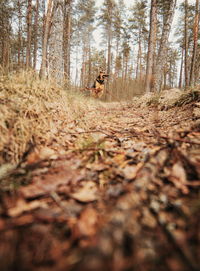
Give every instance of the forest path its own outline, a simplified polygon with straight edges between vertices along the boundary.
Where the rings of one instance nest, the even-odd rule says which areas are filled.
[[[88,114],[87,119],[90,124],[89,128],[79,128],[66,135],[71,147],[65,155],[32,162],[30,154],[22,168],[16,170],[13,174],[13,178],[21,178],[21,182],[25,184],[15,192],[3,195],[1,211],[3,215],[0,221],[0,253],[1,259],[0,266],[1,270],[62,270],[87,271],[158,270],[187,271],[198,270],[198,257],[200,250],[199,190],[200,184],[200,133],[199,129],[192,120],[192,110],[190,106],[183,109],[177,108],[162,111],[155,107],[147,107],[118,103],[111,103],[95,111],[91,110]]]

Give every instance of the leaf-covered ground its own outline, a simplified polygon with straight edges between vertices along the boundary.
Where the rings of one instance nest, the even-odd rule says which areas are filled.
[[[43,271],[49,270],[62,271],[70,270],[75,271],[188,271],[199,271],[200,237],[200,127],[198,117],[193,113],[198,105],[190,104],[183,107],[176,107],[169,109],[154,107],[148,107],[143,104],[112,103],[106,107],[100,107],[88,112],[87,120],[90,124],[87,129],[85,123],[70,123],[68,129],[58,132],[63,141],[63,146],[54,142],[50,145],[39,149],[34,148],[24,156],[23,160],[9,176],[1,179],[0,236],[0,271],[26,270]]]

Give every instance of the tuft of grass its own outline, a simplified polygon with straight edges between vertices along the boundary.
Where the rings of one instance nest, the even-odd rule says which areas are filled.
[[[173,106],[181,107],[182,106],[189,104],[193,102],[200,102],[200,90],[190,90],[189,92],[185,93],[184,93],[174,102]]]
[[[147,103],[147,106],[158,106],[160,103],[160,94],[158,93],[154,95],[147,101],[146,105]]]
[[[64,130],[69,123],[75,123],[85,116],[90,108],[95,106],[97,102],[89,99],[78,93],[72,89],[66,89],[49,80],[40,80],[37,73],[31,72],[22,72],[0,77],[0,131],[1,135],[0,140],[0,164],[7,163],[18,163],[26,151],[30,144],[40,144],[47,145],[54,141],[62,141],[62,138],[59,138],[59,133]]]

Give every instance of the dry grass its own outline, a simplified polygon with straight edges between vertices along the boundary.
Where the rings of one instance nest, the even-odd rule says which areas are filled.
[[[200,102],[200,89],[192,89],[184,93],[175,101],[173,105],[176,106],[180,107],[193,102]]]
[[[38,75],[32,72],[22,72],[16,74],[0,77],[0,131],[1,135],[0,142],[0,164],[8,162],[11,163],[18,163],[30,144],[38,144],[49,145],[53,141],[58,140],[58,134],[70,123],[74,123],[85,116],[90,107],[94,106],[93,100],[82,96],[81,94],[74,94],[71,90],[66,90],[52,82],[47,80],[39,80]]]

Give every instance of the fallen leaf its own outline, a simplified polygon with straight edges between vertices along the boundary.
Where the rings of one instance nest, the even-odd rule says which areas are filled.
[[[189,193],[189,190],[187,186],[187,178],[185,170],[180,162],[177,162],[177,163],[173,165],[171,175],[170,174],[169,179],[173,182],[176,187],[182,191],[182,193],[187,194]]]
[[[27,160],[27,164],[31,164],[36,163],[41,160],[52,159],[57,159],[57,156],[54,150],[48,147],[43,147],[40,149],[36,149],[28,155]]]
[[[12,217],[14,217],[18,216],[23,213],[29,211],[39,208],[44,207],[42,208],[47,208],[47,205],[45,203],[41,203],[41,201],[36,201],[28,202],[28,203],[24,200],[23,199],[19,199],[17,202],[15,207],[8,209],[8,215]]]
[[[76,237],[79,237],[80,235],[87,236],[91,236],[95,234],[97,230],[98,216],[97,211],[93,208],[89,207],[85,209],[84,209],[80,216],[80,217],[77,224],[75,226],[74,233]]]
[[[54,169],[55,172],[50,172],[42,177],[40,176],[33,177],[32,184],[22,187],[19,190],[23,197],[26,198],[33,198],[47,194],[57,190],[59,186],[64,185],[68,185],[70,181],[77,182],[81,179],[81,175],[76,174],[76,172],[70,168],[72,168],[72,166],[70,162],[65,164],[65,170],[63,167],[59,167]]]
[[[182,183],[186,183],[187,179],[185,170],[181,164],[182,163],[177,162],[177,163],[173,165],[172,169],[172,173],[171,173],[173,177],[175,177]]]
[[[81,188],[76,192],[71,194],[71,196],[72,198],[81,202],[87,203],[88,202],[92,202],[98,199],[97,188],[96,184],[94,182],[90,181],[84,183],[82,188]]]
[[[90,169],[94,171],[101,171],[105,170],[109,168],[109,166],[103,163],[101,163],[97,162],[99,163],[95,163],[87,164],[86,167],[88,169]]]
[[[142,162],[138,163],[135,167],[134,165],[132,166],[128,165],[124,168],[121,170],[123,174],[126,179],[130,180],[135,178],[142,167],[143,167],[144,163]]]

